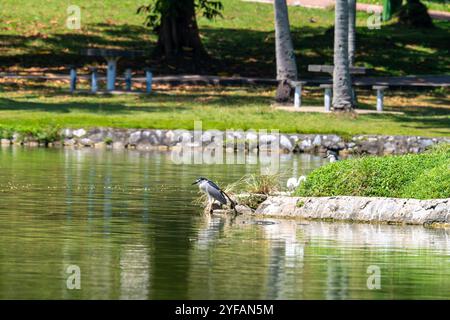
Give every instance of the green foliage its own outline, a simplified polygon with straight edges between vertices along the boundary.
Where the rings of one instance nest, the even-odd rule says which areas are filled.
[[[161,17],[165,16],[168,17],[170,16],[177,17],[185,13],[187,4],[191,1],[195,1],[194,4],[197,12],[201,12],[203,16],[209,20],[213,20],[216,16],[222,17],[221,11],[224,9],[221,1],[209,0],[152,0],[150,4],[140,6],[137,11],[138,14],[147,14],[145,25],[154,29],[157,29],[161,24]]]
[[[112,145],[113,143],[113,139],[111,137],[107,137],[104,139],[104,143],[107,145]]]
[[[50,143],[57,141],[62,139],[61,138],[60,131],[58,127],[48,127],[46,128],[41,129],[34,133],[34,137],[36,138],[38,142],[46,145]]]
[[[414,181],[405,188],[403,192],[404,197],[419,198],[446,198],[450,196],[450,165],[449,161],[447,161],[438,166],[425,171]]]
[[[370,196],[425,199],[430,198],[445,198],[450,197],[450,144],[443,144],[427,152],[417,155],[374,157],[365,157],[347,160],[329,164],[314,171],[309,175],[307,180],[296,191],[297,196],[336,196],[340,195],[361,196]]]
[[[305,202],[303,200],[299,200],[296,204],[296,207],[300,208],[304,206]]]
[[[49,143],[61,140],[62,138],[59,126],[50,125],[41,127],[39,126],[27,127],[19,126],[15,128],[13,127],[6,127],[0,126],[0,139],[13,139],[13,135],[16,133],[17,135],[16,140],[19,142],[24,142],[29,140],[36,141],[41,144],[47,145]]]
[[[10,127],[5,127],[1,126],[0,129],[0,139],[7,139],[11,140],[13,137],[14,131],[15,130]]]

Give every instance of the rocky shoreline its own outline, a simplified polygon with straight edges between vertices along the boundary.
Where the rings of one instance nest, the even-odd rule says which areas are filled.
[[[49,146],[80,147],[88,147],[122,149],[126,148],[143,150],[170,149],[180,147],[207,148],[213,146],[222,146],[228,150],[244,150],[256,152],[266,147],[267,148],[276,143],[280,151],[288,153],[292,152],[319,153],[331,150],[344,154],[362,154],[383,155],[396,154],[419,153],[432,145],[442,142],[450,143],[450,137],[393,136],[377,135],[355,135],[349,139],[333,134],[277,134],[254,131],[226,131],[210,130],[202,131],[142,129],[100,128],[80,129],[62,129],[56,134],[57,138],[49,140],[30,135],[15,133],[8,138],[1,138],[1,145]]]
[[[257,206],[253,206],[253,209],[246,205],[241,204],[236,207],[239,214],[247,214],[279,218],[294,218],[312,220],[343,221],[373,223],[404,224],[450,227],[450,199],[438,199],[424,200],[391,198],[369,197],[338,196],[334,197],[295,197],[280,195],[282,196],[268,196]],[[214,213],[231,213],[233,210],[214,210]]]

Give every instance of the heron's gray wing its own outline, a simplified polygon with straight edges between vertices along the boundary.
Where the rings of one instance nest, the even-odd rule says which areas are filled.
[[[221,188],[215,184],[215,183],[210,180],[208,180],[208,184],[212,186],[212,187],[216,189],[221,190]]]
[[[227,201],[223,194],[221,190],[209,184],[207,186],[207,193],[216,200],[220,202],[222,204],[226,204],[227,202]]]

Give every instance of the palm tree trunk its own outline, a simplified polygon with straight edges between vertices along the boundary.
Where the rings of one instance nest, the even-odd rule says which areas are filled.
[[[356,0],[348,0],[349,10],[349,62],[350,66],[353,66],[355,61],[356,41]]]
[[[294,51],[291,36],[286,0],[274,0],[275,26],[276,59],[277,71],[277,79],[279,83],[277,90],[276,97],[276,102],[286,102],[290,99],[291,88],[287,80],[297,80],[297,69]]]
[[[348,39],[349,43],[349,67],[353,67],[355,63],[356,45],[356,0],[348,0],[349,10],[349,35]],[[352,104],[355,106],[357,103],[356,91],[352,91]]]
[[[334,61],[333,84],[333,105],[334,111],[351,111],[353,108],[351,81],[349,69],[348,42],[349,20],[349,11],[348,0],[336,0],[335,13],[335,26],[334,49]]]

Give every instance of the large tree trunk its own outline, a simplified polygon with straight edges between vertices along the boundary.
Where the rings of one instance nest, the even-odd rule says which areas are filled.
[[[349,41],[349,62],[350,66],[353,66],[355,61],[356,43],[356,0],[348,0],[349,10]]]
[[[157,48],[158,52],[163,54],[166,58],[170,59],[179,56],[188,56],[197,60],[206,57],[207,54],[203,46],[199,35],[199,31],[196,19],[195,11],[194,0],[184,0],[182,6],[176,7],[179,9],[165,14],[161,17],[161,24],[158,31],[158,44]]]
[[[334,111],[351,111],[353,108],[351,81],[349,69],[348,44],[349,12],[348,0],[337,0],[335,7],[335,26],[334,49],[334,62],[333,85],[333,105]]]
[[[297,80],[297,69],[294,51],[291,36],[286,0],[274,0],[275,26],[276,59],[277,71],[277,79],[279,83],[277,90],[276,97],[276,102],[286,102],[290,99],[291,87],[288,83],[288,80]]]

